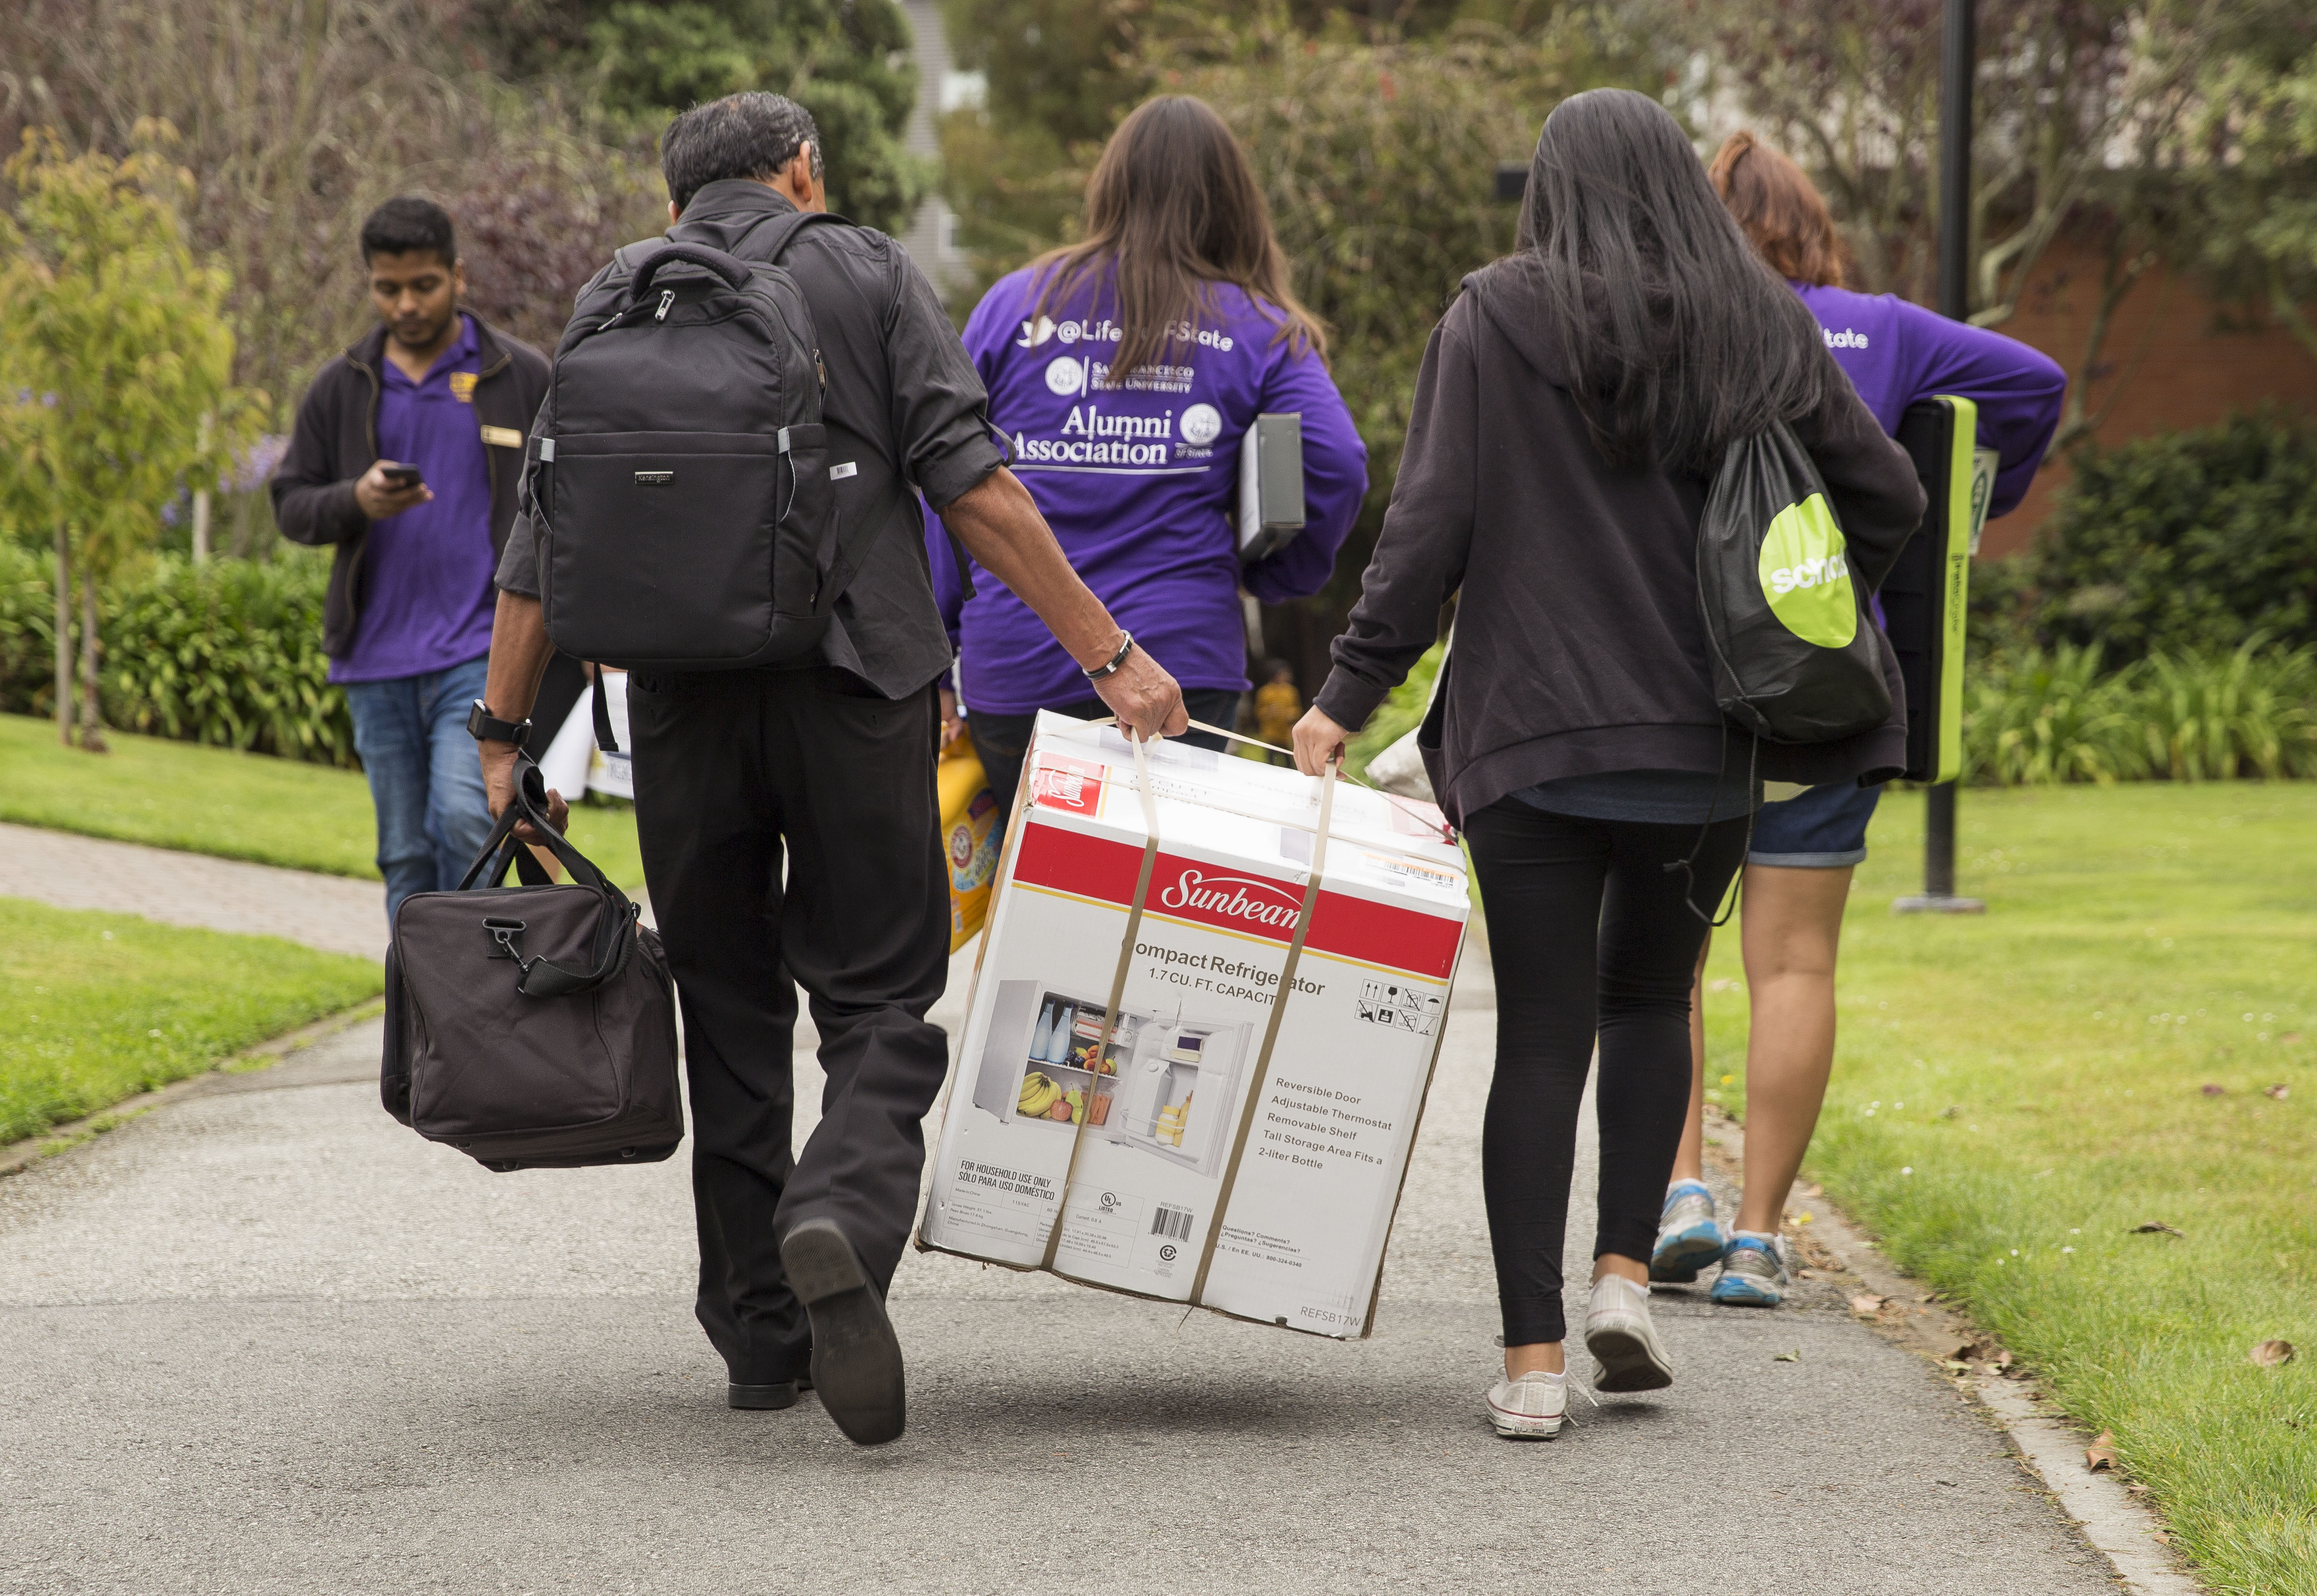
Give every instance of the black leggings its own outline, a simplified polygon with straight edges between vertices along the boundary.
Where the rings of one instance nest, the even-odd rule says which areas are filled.
[[[1605,820],[1552,814],[1510,796],[1469,817],[1466,831],[1480,883],[1498,989],[1497,1058],[1483,1134],[1483,1184],[1507,1346],[1564,1340],[1562,1256],[1579,1112],[1597,1034],[1602,1067],[1596,1101],[1601,1152],[1595,1253],[1649,1259],[1690,1091],[1689,991],[1706,927],[1684,897],[1711,915],[1741,861],[1747,827],[1742,817],[1710,826],[1690,876],[1662,866],[1687,855],[1700,838],[1697,826]]]

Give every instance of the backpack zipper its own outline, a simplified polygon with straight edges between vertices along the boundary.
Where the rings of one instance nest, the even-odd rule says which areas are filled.
[[[664,290],[657,310],[654,317],[655,322],[664,322],[675,300],[675,292],[672,290]]]

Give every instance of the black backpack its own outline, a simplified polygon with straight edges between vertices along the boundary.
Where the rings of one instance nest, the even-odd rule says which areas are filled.
[[[823,370],[810,307],[778,256],[805,227],[844,220],[818,211],[780,214],[760,259],[747,261],[705,245],[654,240],[627,246],[584,291],[557,349],[550,381],[528,447],[524,497],[537,539],[540,590],[549,637],[560,651],[591,661],[646,669],[711,670],[792,662],[816,647],[864,551],[843,544],[822,419]]]
[[[495,1170],[653,1161],[669,1157],[684,1138],[673,978],[656,934],[639,923],[635,905],[547,823],[547,794],[535,764],[519,759],[517,794],[455,891],[414,893],[398,906],[387,957],[381,1097],[386,1110],[428,1139],[451,1144]],[[512,839],[514,824],[529,818],[573,879],[551,885],[529,852]],[[500,886],[512,860],[524,884]]]
[[[1866,608],[1865,593],[1848,570],[1845,536],[1815,463],[1783,422],[1730,444],[1710,491],[1700,525],[1696,563],[1699,594],[1718,706],[1732,723],[1768,741],[1793,744],[1825,743],[1872,730],[1886,722],[1893,707],[1881,658],[1885,646]]]

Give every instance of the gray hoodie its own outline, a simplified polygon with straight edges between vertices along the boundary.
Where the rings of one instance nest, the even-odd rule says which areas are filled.
[[[1516,255],[1473,274],[1433,334],[1421,364],[1395,494],[1346,630],[1332,645],[1334,669],[1315,703],[1339,724],[1356,730],[1435,640],[1440,605],[1460,591],[1455,646],[1423,745],[1434,790],[1454,822],[1517,790],[1556,778],[1637,768],[1712,772],[1745,766],[1751,747],[1715,707],[1697,594],[1695,552],[1709,480],[1701,475],[1609,466],[1596,448],[1567,386],[1557,334],[1530,258]],[[1828,402],[1792,427],[1820,469],[1847,537],[1853,571],[1871,588],[1879,586],[1922,516],[1924,495],[1909,460],[1843,381],[1829,383]],[[1883,656],[1895,710],[1883,728],[1835,742],[1804,746],[1762,743],[1757,770],[1763,779],[1810,783],[1888,779],[1904,764],[1903,686],[1886,641]]]

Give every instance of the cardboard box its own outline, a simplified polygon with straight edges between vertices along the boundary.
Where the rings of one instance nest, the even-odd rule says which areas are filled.
[[[1040,715],[972,987],[917,1245],[1334,1337],[1368,1334],[1382,1257],[1438,1047],[1469,910],[1463,858],[1433,807],[1167,741],[1139,752],[1114,729]]]

